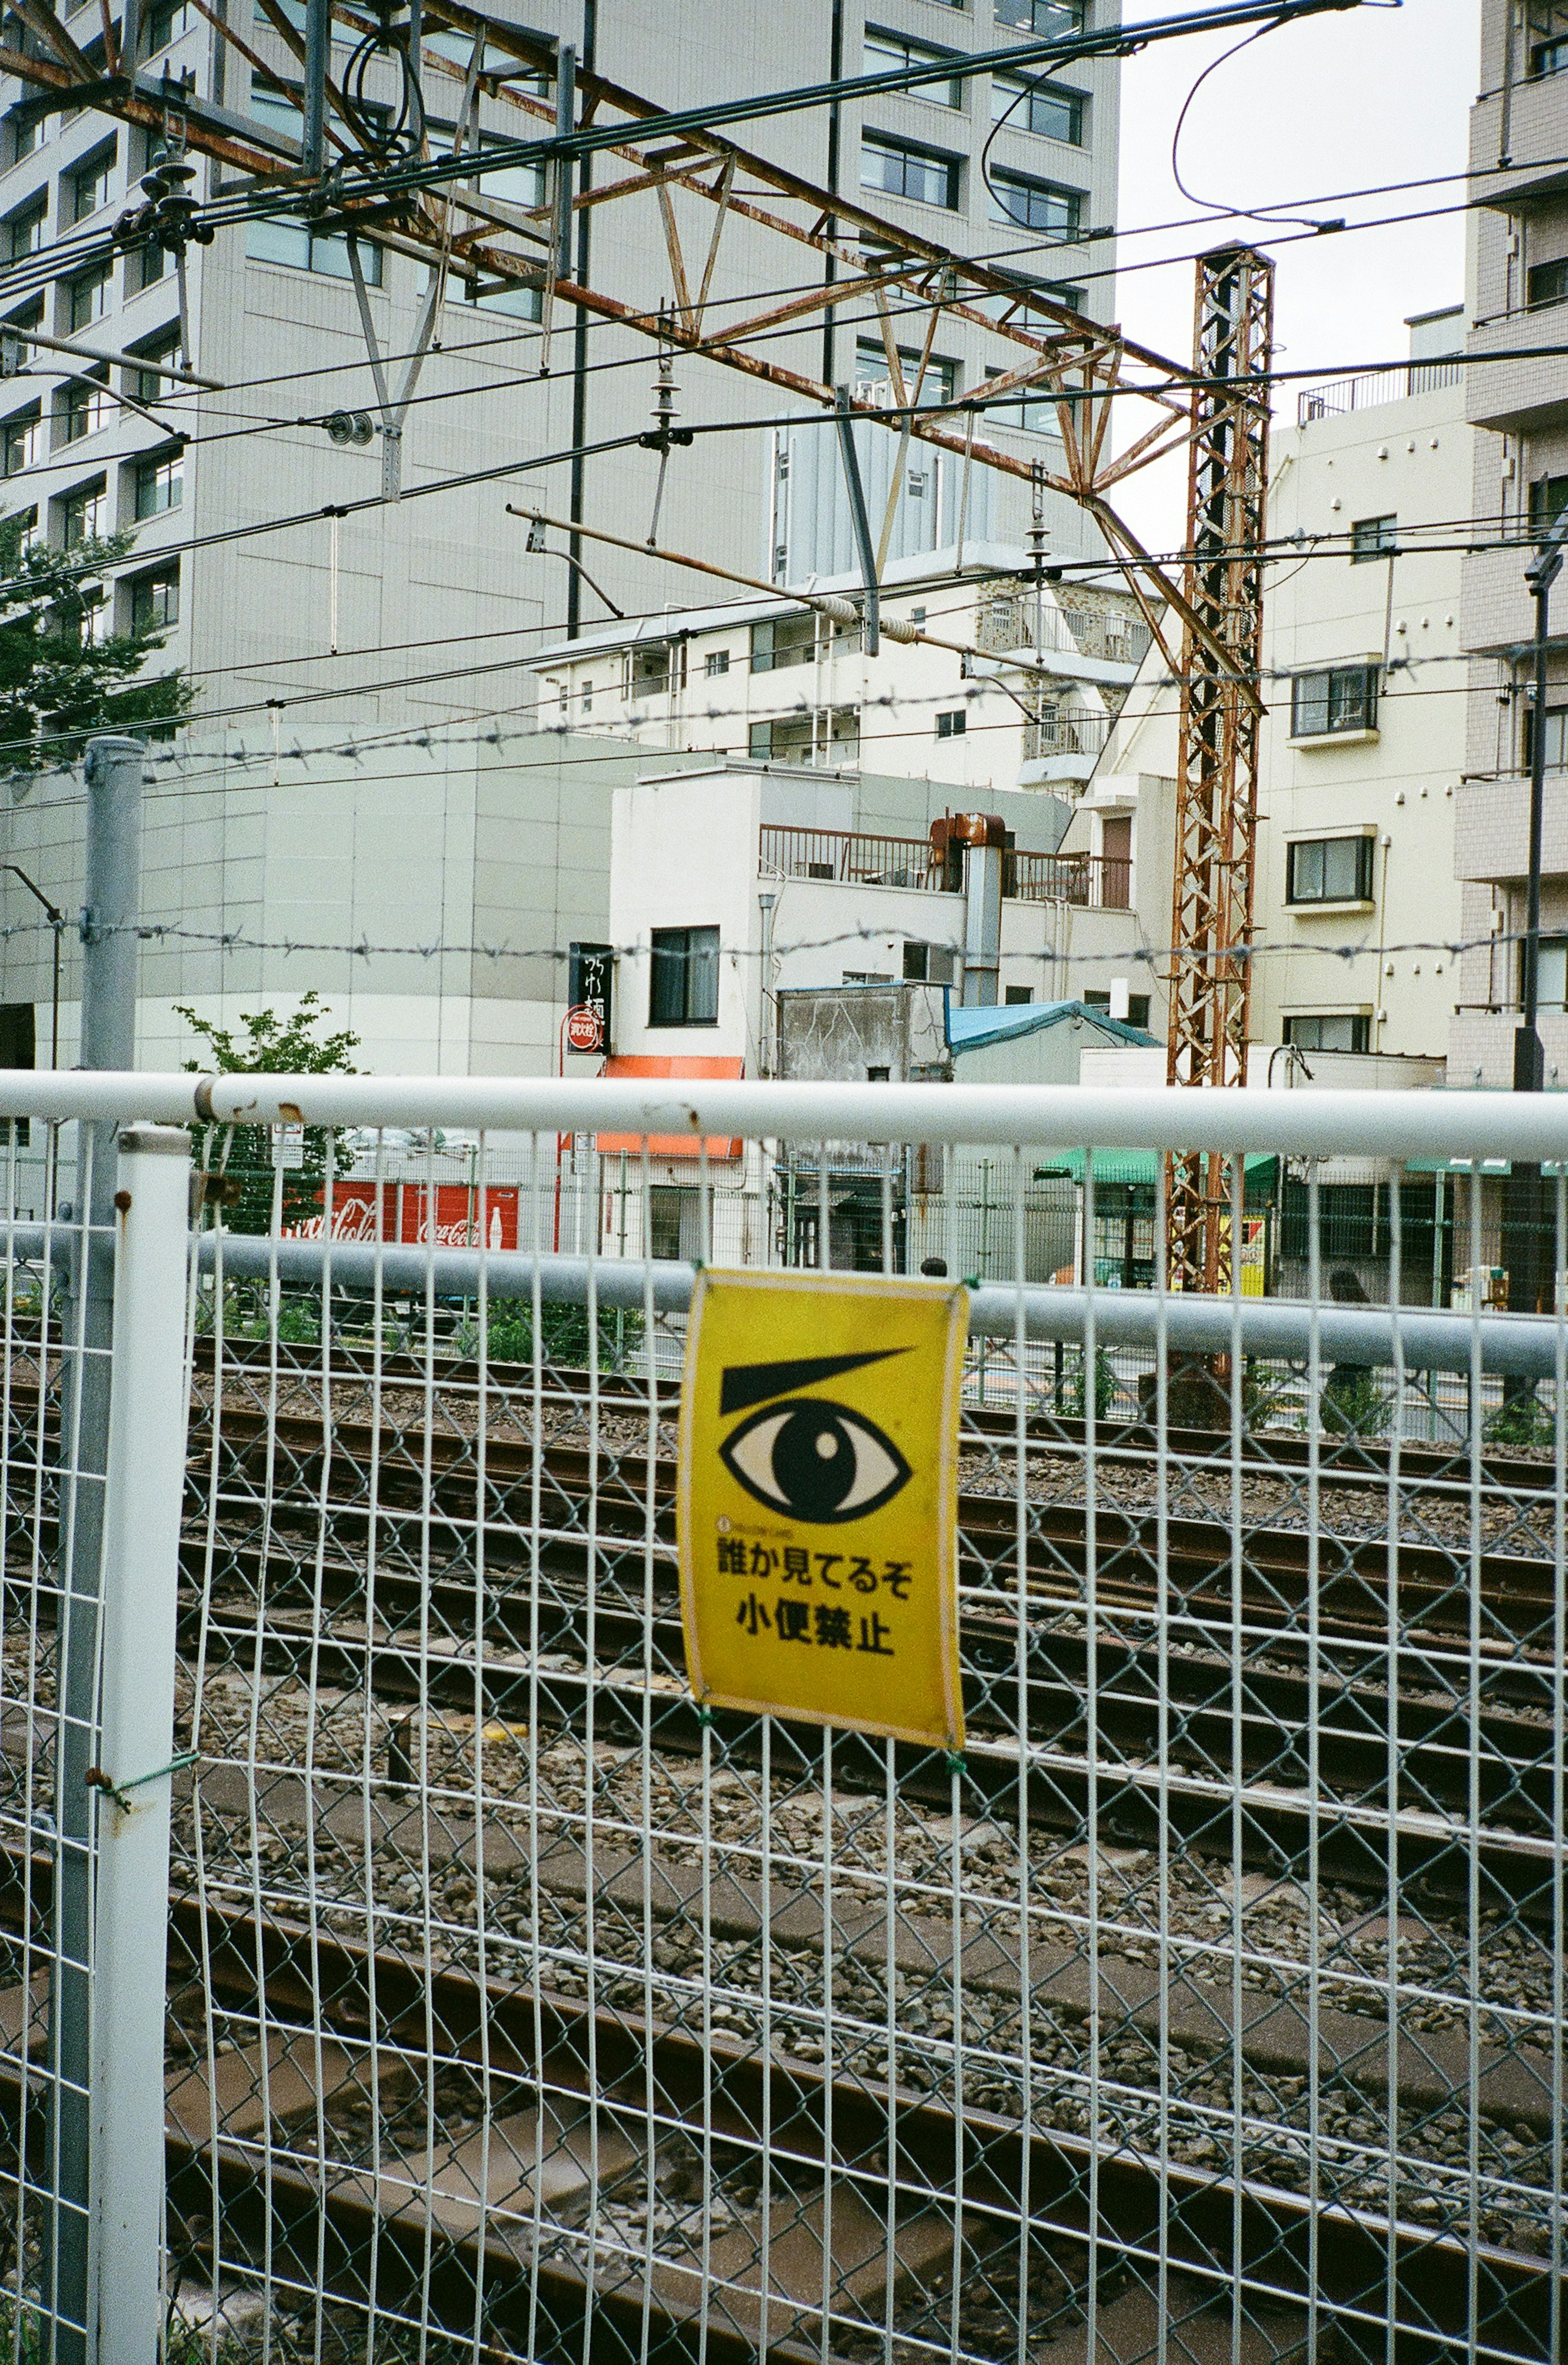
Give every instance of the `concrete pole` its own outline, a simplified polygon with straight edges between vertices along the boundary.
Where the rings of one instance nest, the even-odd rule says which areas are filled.
[[[57,1760],[54,1945],[51,1965],[50,2048],[53,2099],[54,2209],[46,2231],[45,2305],[52,2365],[87,2365],[91,2350],[90,2132],[92,1863],[95,1809],[86,1773],[96,1765],[96,1664],[109,1424],[114,1272],[115,1126],[107,1122],[79,1125],[72,1282],[63,1338],[67,1373],[62,1435],[62,1588],[58,1633],[60,1729]],[[128,1070],[134,1065],[143,746],[135,739],[114,737],[91,740],[84,764],[88,792],[84,902],[80,925],[83,957],[81,1066]]]
[[[109,1456],[106,1488],[101,1703],[92,2054],[91,2183],[96,2365],[154,2365],[161,2337],[167,1933],[179,1536],[189,1399],[185,1349],[190,1140],[185,1129],[144,1125],[123,1128],[119,1144]]]

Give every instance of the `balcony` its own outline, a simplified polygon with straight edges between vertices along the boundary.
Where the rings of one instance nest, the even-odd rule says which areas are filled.
[[[1454,873],[1458,879],[1496,883],[1524,880],[1529,870],[1529,780],[1524,774],[1507,774],[1462,781],[1456,791],[1454,821]],[[1559,770],[1547,773],[1543,818],[1542,870],[1544,879],[1568,879],[1568,772]]]
[[[1491,362],[1468,369],[1466,415],[1472,423],[1499,431],[1516,422],[1525,422],[1567,409],[1560,363],[1550,357]],[[1466,355],[1473,362],[1491,353],[1510,352],[1519,347],[1550,347],[1562,344],[1568,307],[1551,305],[1505,314],[1476,323],[1466,340]]]
[[[1342,416],[1431,393],[1461,383],[1463,364],[1458,359],[1426,361],[1364,374],[1301,392],[1298,398],[1298,425],[1303,427],[1327,418]]]
[[[1515,209],[1522,203],[1568,186],[1568,170],[1562,134],[1565,109],[1564,84],[1560,75],[1515,82],[1508,103],[1506,165],[1497,166],[1503,151],[1503,92],[1485,93],[1471,110],[1470,170],[1476,179],[1472,185],[1484,203],[1503,212]]]
[[[958,884],[926,840],[767,824],[759,832],[759,871],[764,877],[954,892]],[[1096,857],[1086,854],[1051,855],[1007,850],[1003,858],[1003,895],[1010,900],[1122,911],[1131,906],[1132,862],[1127,857]]]

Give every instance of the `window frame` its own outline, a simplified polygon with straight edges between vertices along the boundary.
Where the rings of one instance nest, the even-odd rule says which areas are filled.
[[[8,481],[39,464],[42,458],[42,402],[35,402],[0,420],[0,480]],[[21,455],[13,462],[13,448],[19,448]]]
[[[1371,1051],[1371,1014],[1366,1012],[1332,1011],[1289,1014],[1282,1021],[1282,1041],[1308,1052],[1347,1053],[1352,1056],[1366,1056]],[[1305,1030],[1342,1024],[1350,1029],[1353,1039],[1346,1046],[1308,1040]]]
[[[113,307],[113,264],[109,262],[61,283],[65,294],[65,309],[70,333],[78,333],[107,317]],[[92,305],[100,295],[103,299],[100,306],[83,312],[81,307],[84,298]]]
[[[1364,564],[1397,555],[1397,512],[1352,521],[1350,530],[1350,559],[1351,564]]]
[[[174,563],[143,571],[129,579],[130,631],[138,634],[162,634],[176,629],[180,617],[181,570],[177,558]],[[139,614],[144,598],[171,586],[174,592],[174,611],[159,618]]]
[[[1375,900],[1375,835],[1371,830],[1332,832],[1320,836],[1292,838],[1286,845],[1285,905],[1291,910],[1372,906]],[[1354,847],[1352,891],[1345,892],[1328,886],[1328,848]],[[1303,876],[1304,868],[1309,869],[1315,857],[1321,884],[1316,892]]]
[[[989,178],[990,220],[1000,225],[1022,230],[1047,232],[1066,245],[1081,242],[1082,232],[1082,210],[1089,193],[1009,167],[992,167]],[[1031,211],[1022,217],[1003,204],[1003,193],[1022,194],[1030,205],[1036,197],[1045,201],[1046,218],[1036,219]],[[1052,219],[1051,208],[1059,203],[1062,220]]]
[[[1015,30],[1036,37],[1048,33],[1073,34],[1084,30],[1089,12],[1084,0],[993,0],[993,22],[997,27],[1009,31]]]
[[[132,465],[132,511],[135,523],[142,523],[183,507],[185,443],[181,443],[166,445],[137,457]],[[149,503],[144,501],[144,488],[156,485],[166,473],[171,497]]]
[[[102,516],[95,517],[89,528],[85,522],[85,508],[90,505],[96,507],[107,501],[107,477],[101,473],[97,477],[79,486],[70,488],[58,496],[62,547],[67,550],[78,548],[89,542],[105,538],[107,525]],[[73,531],[73,521],[81,530]]]
[[[960,364],[953,357],[933,354],[927,357],[917,409],[942,408],[953,403],[960,383]],[[855,381],[857,391],[872,391],[893,384],[886,350],[879,338],[857,337],[855,352]],[[894,345],[908,389],[921,377],[921,353],[918,349]]]
[[[66,227],[73,227],[90,219],[111,202],[111,185],[118,160],[118,140],[112,139],[71,168],[66,177],[70,192],[70,224]],[[96,190],[90,202],[84,204],[84,193]]]
[[[944,45],[929,42],[890,28],[867,21],[862,33],[862,72],[868,74],[894,66],[914,67],[960,56]],[[965,80],[955,75],[946,84],[947,96],[939,96],[943,85],[936,82],[911,89],[900,95],[960,114],[966,111]]]
[[[935,713],[935,736],[938,739],[950,739],[967,736],[968,709],[962,708],[938,711]]]
[[[866,128],[860,137],[860,186],[913,204],[925,204],[934,209],[956,212],[961,210],[963,156],[906,136]],[[885,179],[868,179],[868,162],[878,156],[897,161],[902,168],[912,164],[941,171],[945,176],[946,196],[936,197],[913,192],[902,183],[906,175],[901,172],[901,185],[895,187]]]
[[[1088,144],[1084,133],[1089,95],[1068,86],[1028,76],[998,72],[992,74],[992,122],[1032,136],[1054,139],[1060,144],[1081,148]],[[1072,128],[1061,133],[1035,118],[1037,104],[1063,108]],[[1021,94],[1025,102],[1021,107],[1016,103]]]
[[[721,936],[716,925],[650,930],[648,1024],[649,1030],[717,1025]]]
[[[48,202],[47,190],[40,190],[6,217],[5,229],[8,260],[16,263],[40,251],[47,241]],[[27,233],[27,242],[18,244],[18,233]]]
[[[1380,662],[1365,659],[1336,666],[1305,669],[1292,677],[1290,738],[1294,743],[1373,735],[1379,730]],[[1308,720],[1310,712],[1317,710],[1316,698],[1308,708],[1308,685],[1325,684],[1321,698],[1322,722]],[[1359,706],[1349,702],[1358,697]]]
[[[1547,308],[1568,301],[1568,256],[1546,259],[1527,267],[1525,309],[1531,310]]]
[[[91,371],[67,380],[62,389],[57,414],[60,424],[59,448],[66,448],[111,426],[116,405],[109,384],[108,364],[104,364],[101,375]]]

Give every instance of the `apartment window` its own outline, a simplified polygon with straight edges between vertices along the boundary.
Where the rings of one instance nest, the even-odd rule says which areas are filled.
[[[41,456],[41,417],[39,408],[35,405],[30,410],[7,420],[4,424],[2,451],[5,476],[8,478],[37,464]]]
[[[1052,397],[1031,391],[1025,391],[987,408],[987,416],[998,423],[1022,428],[1033,432],[1060,435],[1057,401]],[[987,369],[987,380],[993,380],[1008,374],[1000,369]]]
[[[178,39],[196,22],[196,14],[191,0],[155,0],[146,17],[148,55],[155,55]]]
[[[184,458],[183,446],[176,446],[136,463],[134,474],[134,515],[139,521],[181,506],[183,499]]]
[[[993,19],[998,25],[1046,37],[1082,31],[1086,14],[1082,0],[993,0]]]
[[[667,695],[671,685],[671,647],[666,642],[635,648],[630,653],[627,666],[626,694],[632,699]]]
[[[107,366],[85,379],[71,382],[62,392],[59,416],[59,441],[66,445],[97,432],[111,422],[114,408],[106,386]]]
[[[1150,996],[1147,994],[1128,994],[1126,1022],[1135,1026],[1147,1029],[1149,1018]],[[1088,989],[1081,995],[1085,1007],[1110,1014],[1110,994],[1107,989]]]
[[[248,232],[246,251],[248,259],[347,280],[352,277],[347,238],[319,233],[301,224],[285,221],[253,222]],[[361,271],[367,286],[380,286],[384,274],[381,246],[363,239],[358,242]]]
[[[8,219],[4,228],[9,261],[17,262],[39,251],[43,244],[47,214],[46,199],[41,196]]]
[[[1377,727],[1378,665],[1361,664],[1324,669],[1294,677],[1292,687],[1292,736],[1297,738],[1372,731]]]
[[[1530,309],[1558,305],[1568,298],[1568,258],[1562,258],[1531,265],[1527,272],[1527,305]]]
[[[726,675],[730,667],[730,653],[727,649],[707,653],[705,660],[705,674],[708,678],[714,678]]]
[[[1568,769],[1568,707],[1550,707],[1546,709],[1544,738],[1544,768],[1551,773]],[[1534,723],[1533,706],[1526,704],[1522,718],[1521,768],[1528,773],[1532,766]]]
[[[1374,838],[1368,834],[1321,839],[1297,840],[1287,846],[1287,902],[1294,905],[1350,902],[1367,902],[1372,900]]]
[[[1542,936],[1539,940],[1537,983],[1537,1000],[1540,1006],[1556,1009],[1568,1007],[1568,936]],[[1522,1006],[1524,992],[1524,946],[1522,942],[1518,947],[1519,966],[1519,999]]]
[[[859,715],[856,708],[839,710],[802,712],[750,725],[748,735],[748,754],[754,760],[807,764],[855,762],[859,753]]]
[[[1568,475],[1555,475],[1536,479],[1529,487],[1529,510],[1530,527],[1538,533],[1544,532],[1554,521],[1568,503]]]
[[[1004,1006],[1029,1005],[1033,1001],[1033,990],[1026,986],[1008,985],[1004,991]]]
[[[861,185],[882,193],[955,211],[959,202],[960,160],[955,155],[882,134],[865,133],[861,144]]]
[[[594,683],[590,680],[586,680],[582,683],[580,694],[580,712],[585,716],[590,714],[593,707],[594,692]]]
[[[18,547],[20,554],[25,555],[39,545],[39,511],[35,504],[25,509],[9,512],[6,521],[8,525],[19,527]]]
[[[78,488],[63,496],[60,504],[60,516],[63,546],[68,550],[103,536],[107,525],[106,480],[101,476],[90,484]]]
[[[1370,1048],[1370,1016],[1363,1013],[1327,1013],[1288,1016],[1283,1023],[1282,1038],[1285,1043],[1306,1051],[1367,1053]]]
[[[720,931],[715,927],[653,930],[652,935],[649,1026],[678,1026],[717,1024]]]
[[[1040,135],[1077,146],[1083,145],[1086,100],[1082,94],[1052,84],[1030,81],[1019,76],[998,74],[992,77],[992,120],[1006,120],[1008,128]]]
[[[73,222],[82,222],[108,203],[116,157],[116,144],[112,141],[85,163],[75,169],[70,176],[70,218]]]
[[[128,254],[128,294],[140,293],[162,281],[170,267],[170,257],[162,245],[154,241],[148,241]]]
[[[955,955],[952,947],[907,939],[902,947],[902,973],[905,981],[939,984],[951,984],[954,977]]]
[[[991,220],[1046,232],[1063,238],[1076,238],[1080,230],[1084,193],[1023,174],[995,169],[991,174]]]
[[[867,25],[864,37],[864,71],[868,74],[890,70],[917,69],[941,62],[954,53],[881,27]],[[963,80],[956,76],[948,80],[934,81],[916,86],[909,95],[959,111],[964,106]]]
[[[780,669],[811,662],[815,652],[816,619],[814,611],[810,611],[761,621],[751,627],[751,668],[754,674]]]
[[[1552,75],[1568,69],[1568,39],[1556,39],[1532,44],[1529,53],[1529,77],[1534,79]]]
[[[154,367],[127,370],[124,391],[144,405],[154,405],[162,398],[171,383]],[[177,361],[180,346],[178,331],[166,331],[133,350],[148,363],[170,363]]]
[[[920,351],[901,346],[895,347],[907,397],[913,397],[918,384],[918,407],[948,405],[954,398],[958,385],[958,364],[953,360],[934,356],[927,358],[923,375]],[[879,340],[859,339],[856,348],[856,382],[858,389],[887,390],[889,401],[892,399],[892,378],[886,348]]]
[[[1355,521],[1351,525],[1350,563],[1362,563],[1394,555],[1396,551],[1396,515],[1390,515]]]
[[[67,283],[65,307],[69,329],[73,333],[84,330],[106,316],[112,306],[112,267],[106,265]]]
[[[162,633],[174,627],[178,622],[180,609],[180,572],[178,564],[137,577],[131,584],[130,619],[132,630],[139,634]]]
[[[6,151],[5,162],[8,165],[21,162],[47,142],[50,135],[50,117],[47,107],[39,109],[24,106],[14,109],[6,118]]]
[[[938,712],[935,716],[935,735],[941,740],[967,734],[967,709]]]

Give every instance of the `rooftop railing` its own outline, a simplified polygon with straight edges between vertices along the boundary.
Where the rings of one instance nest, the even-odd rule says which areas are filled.
[[[1303,391],[1298,397],[1298,424],[1304,426],[1327,417],[1340,416],[1435,391],[1460,383],[1463,364],[1458,358],[1413,363],[1350,377]]]

